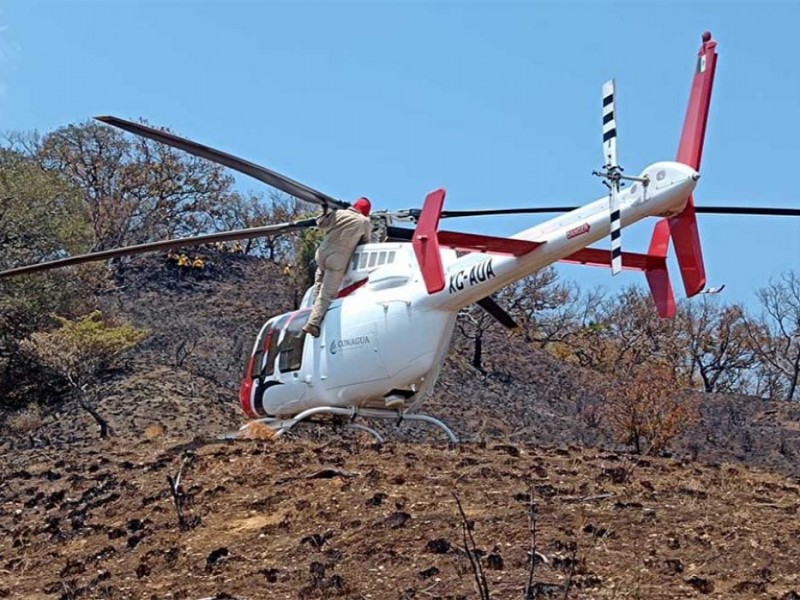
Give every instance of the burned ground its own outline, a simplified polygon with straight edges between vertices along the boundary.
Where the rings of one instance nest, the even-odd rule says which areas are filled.
[[[571,573],[569,598],[800,598],[797,510],[799,505],[796,456],[800,449],[797,407],[745,397],[703,395],[700,420],[675,443],[673,458],[638,458],[621,451],[592,417],[591,408],[602,402],[603,387],[594,374],[571,367],[496,330],[488,333],[484,374],[470,367],[470,343],[457,337],[426,411],[443,418],[468,442],[457,449],[443,446],[440,435],[418,428],[388,426],[390,442],[380,449],[353,433],[340,437],[310,427],[290,440],[220,443],[214,437],[243,423],[235,401],[240,371],[259,326],[270,316],[291,309],[296,299],[278,266],[250,257],[218,256],[209,274],[180,273],[155,259],[141,261],[98,298],[103,309],[151,330],[151,337],[132,357],[124,370],[110,374],[98,389],[97,406],[116,431],[110,440],[99,440],[91,417],[67,405],[45,413],[39,426],[3,437],[0,500],[0,598],[359,598],[477,598],[453,494],[457,492],[471,521],[494,599],[522,597],[530,546],[528,518],[530,490],[537,508],[537,550],[548,560],[536,566],[537,597],[563,597]],[[181,528],[167,476],[175,477],[184,463],[178,498],[185,510]]]
[[[157,437],[123,449],[112,441],[72,447],[68,453],[30,450],[15,454],[3,467],[0,568],[0,597],[27,598],[477,598],[453,493],[459,495],[479,549],[492,598],[521,598],[527,577],[530,542],[528,515],[531,492],[536,512],[536,551],[541,554],[533,576],[540,597],[563,597],[569,584],[569,598],[796,598],[800,590],[797,512],[800,501],[798,481],[729,464],[709,465],[671,459],[648,459],[578,447],[548,448],[528,444],[444,445],[395,443],[379,448],[360,438],[177,444]],[[180,486],[185,525],[181,528],[167,476],[175,477],[183,464]]]

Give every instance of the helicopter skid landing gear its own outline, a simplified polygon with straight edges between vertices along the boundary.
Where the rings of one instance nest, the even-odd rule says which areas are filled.
[[[283,419],[270,417],[257,420],[274,430],[279,436],[288,431],[297,424],[315,415],[322,414],[330,414],[336,416],[346,417],[350,420],[342,426],[346,428],[355,429],[369,433],[380,443],[384,442],[383,437],[375,430],[365,425],[353,422],[358,416],[367,419],[382,419],[395,420],[399,423],[406,421],[419,421],[428,423],[442,430],[448,437],[451,443],[455,444],[459,442],[458,438],[449,427],[439,420],[429,415],[403,412],[385,409],[365,408],[360,409],[335,407],[316,407],[304,411],[290,419]]]

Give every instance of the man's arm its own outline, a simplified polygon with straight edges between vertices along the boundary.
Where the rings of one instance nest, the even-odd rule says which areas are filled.
[[[322,213],[317,219],[317,227],[323,230],[329,229],[334,223],[336,210],[329,210]]]
[[[357,243],[359,245],[365,244],[371,242],[372,234],[372,225],[371,220],[366,216],[362,225],[362,233]]]

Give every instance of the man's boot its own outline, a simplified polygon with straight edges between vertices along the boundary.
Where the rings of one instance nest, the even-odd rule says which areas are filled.
[[[302,331],[316,338],[320,336],[320,330],[319,326],[308,323],[302,328]]]

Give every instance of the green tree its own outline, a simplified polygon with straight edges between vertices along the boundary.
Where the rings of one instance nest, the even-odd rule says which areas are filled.
[[[21,344],[22,350],[32,356],[45,367],[64,379],[67,383],[79,406],[90,414],[98,424],[101,437],[106,438],[112,431],[107,421],[100,415],[92,398],[92,388],[104,373],[120,364],[125,355],[148,336],[147,332],[125,324],[116,324],[105,319],[100,311],[95,311],[87,315],[73,320],[62,317],[55,317],[60,325],[56,330],[45,332],[36,332]]]
[[[87,249],[91,235],[89,224],[76,191],[56,173],[45,171],[31,159],[9,150],[0,150],[0,269],[6,269]],[[19,350],[19,342],[33,332],[52,325],[51,313],[74,314],[82,309],[79,292],[82,282],[74,270],[0,280],[0,398],[4,407],[18,406],[37,394],[36,389],[46,385]]]
[[[211,229],[210,209],[235,200],[233,190],[234,179],[223,167],[151,140],[126,134],[111,127],[91,121],[60,128],[38,139],[31,136],[15,136],[11,143],[14,148],[23,149],[46,170],[62,174],[79,191],[83,206],[91,222],[94,251],[155,240],[194,234]]]

